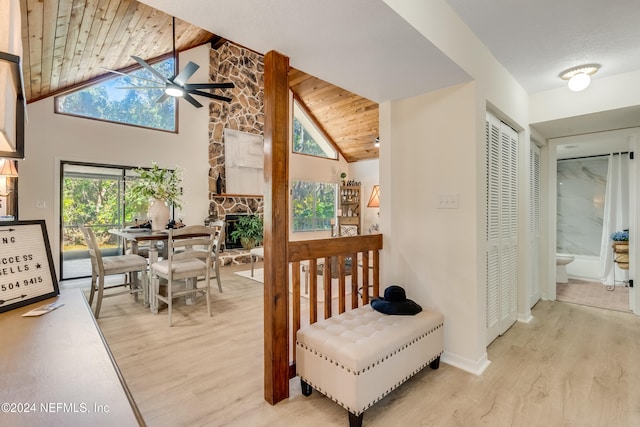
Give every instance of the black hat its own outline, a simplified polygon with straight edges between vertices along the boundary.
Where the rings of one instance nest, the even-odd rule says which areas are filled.
[[[406,298],[405,290],[401,287],[396,285],[391,285],[385,289],[384,298],[376,298],[372,299],[370,304],[373,309],[382,313],[392,315],[414,315],[422,311],[422,307],[413,301]]]

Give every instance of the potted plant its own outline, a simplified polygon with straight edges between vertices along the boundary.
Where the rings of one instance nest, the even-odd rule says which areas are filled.
[[[160,168],[156,162],[152,162],[152,167],[148,169],[140,168],[133,170],[138,174],[138,178],[133,181],[130,191],[132,196],[146,199],[150,202],[148,214],[153,230],[160,230],[166,228],[169,220],[169,204],[181,209],[181,194],[182,172],[179,167],[173,170],[169,169]]]
[[[239,217],[235,225],[235,229],[229,234],[233,242],[237,242],[239,238],[241,244],[244,249],[249,250],[261,244],[263,239],[263,220],[261,216],[253,214],[254,215],[243,215]]]

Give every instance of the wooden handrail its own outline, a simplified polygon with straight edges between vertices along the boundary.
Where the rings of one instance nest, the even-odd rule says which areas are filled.
[[[373,235],[367,235],[347,237],[341,237],[300,241],[293,241],[288,243],[288,258],[289,262],[301,261],[320,258],[324,258],[343,254],[348,254],[370,250],[379,251],[382,247],[382,234],[375,234]]]

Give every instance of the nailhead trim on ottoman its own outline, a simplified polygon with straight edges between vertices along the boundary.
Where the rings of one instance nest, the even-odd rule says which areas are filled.
[[[297,373],[302,380],[340,405],[356,416],[360,414],[440,356],[443,351],[443,314],[426,309],[414,316],[391,316],[377,312],[367,305],[301,328],[297,333],[296,348],[296,361]]]

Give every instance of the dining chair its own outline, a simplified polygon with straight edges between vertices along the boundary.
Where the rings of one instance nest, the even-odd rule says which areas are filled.
[[[214,244],[212,261],[214,265],[215,276],[217,281],[219,292],[222,292],[221,278],[220,273],[220,261],[219,254],[221,246],[223,246],[225,242],[225,229],[226,225],[224,220],[218,220],[213,222],[208,225],[216,230],[216,234],[214,240]]]
[[[168,307],[169,326],[173,325],[172,319],[173,301],[176,297],[204,294],[206,300],[208,315],[211,316],[210,293],[210,282],[213,265],[214,244],[216,233],[215,227],[200,225],[194,225],[176,229],[168,229],[168,254],[167,259],[151,264],[152,286],[152,310],[156,315],[158,311],[158,300],[165,302]],[[167,282],[166,290],[166,296],[160,293],[160,278],[164,278]],[[204,277],[203,284],[199,284],[198,279]]]
[[[89,299],[89,306],[92,306],[94,297],[96,297],[96,306],[94,312],[96,320],[99,316],[103,298],[127,293],[134,294],[137,301],[139,293],[143,293],[144,302],[147,303],[148,299],[148,291],[147,260],[142,256],[131,254],[103,257],[96,239],[94,231],[90,227],[84,226],[80,226],[86,242],[91,260],[92,270],[92,274],[91,287]],[[124,275],[124,282],[120,284],[105,286],[105,277],[112,275],[120,275]],[[118,292],[109,292],[105,294],[105,289],[113,289],[116,288],[129,288]],[[142,281],[141,286],[137,279],[137,272],[140,272]]]

